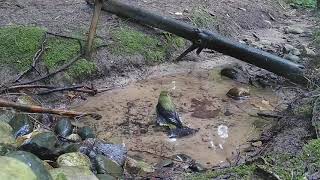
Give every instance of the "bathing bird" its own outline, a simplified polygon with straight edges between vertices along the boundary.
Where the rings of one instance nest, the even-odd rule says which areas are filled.
[[[176,108],[174,104],[171,99],[168,91],[161,91],[156,108],[157,114],[157,123],[161,126],[166,126],[170,129],[173,130],[171,129],[183,128],[183,126],[179,116],[176,110]]]

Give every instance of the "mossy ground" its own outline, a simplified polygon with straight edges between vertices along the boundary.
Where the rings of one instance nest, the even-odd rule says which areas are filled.
[[[303,149],[300,155],[296,156],[285,154],[272,154],[264,157],[265,163],[260,166],[276,175],[282,179],[286,180],[295,179],[304,179],[308,176],[316,172],[320,169],[320,139],[315,139],[306,144]],[[253,175],[256,173],[257,167],[254,163],[251,165],[243,165],[219,171],[214,171],[203,173],[187,175],[185,178],[195,180],[207,180],[228,175],[230,179],[252,179]]]
[[[287,0],[287,3],[293,4],[301,7],[308,8],[312,8],[316,7],[316,0]]]
[[[192,10],[191,20],[194,26],[201,28],[209,29],[213,29],[217,20],[207,12],[204,9],[206,8],[202,7],[197,7]]]
[[[37,27],[11,26],[13,27],[8,27],[0,28],[0,65],[4,67],[11,68],[17,71],[21,72],[27,69],[31,66],[33,57],[40,47],[43,40],[45,34],[45,30]],[[49,71],[53,71],[64,64],[75,56],[80,52],[80,46],[77,40],[68,39],[57,37],[48,37],[47,39],[46,50],[42,58],[43,65],[47,67]],[[83,59],[81,59],[69,68],[66,72],[66,74],[69,78],[78,79],[85,77],[92,74],[96,71],[96,66],[94,62]]]
[[[177,48],[185,46],[185,40],[181,38],[175,36],[169,33],[165,33],[163,37],[157,36],[153,36],[149,35],[137,30],[128,27],[124,27],[112,30],[111,35],[114,39],[114,43],[110,49],[113,54],[120,55],[128,55],[141,54],[145,59],[147,63],[161,62],[165,61],[168,55],[171,48]]]

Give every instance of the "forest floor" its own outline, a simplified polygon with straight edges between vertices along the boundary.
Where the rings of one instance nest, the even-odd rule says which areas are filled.
[[[181,153],[186,154],[209,170],[198,174],[193,171],[201,171],[194,167],[184,167],[190,162],[177,162],[169,167],[158,168],[155,172],[144,176],[168,179],[208,179],[213,178],[228,179],[268,177],[286,179],[297,177],[319,178],[320,154],[316,147],[320,146],[320,142],[311,140],[316,136],[311,122],[314,98],[306,95],[309,90],[288,82],[265,71],[228,56],[216,52],[212,53],[191,54],[179,62],[173,62],[190,43],[180,38],[150,27],[146,27],[103,11],[98,26],[95,46],[104,45],[95,51],[92,60],[82,59],[66,71],[46,81],[47,84],[64,86],[76,84],[94,85],[99,88],[108,88],[112,90],[92,97],[77,93],[57,93],[46,96],[36,96],[40,101],[53,107],[69,107],[83,111],[94,111],[104,116],[100,122],[84,121],[86,125],[92,126],[100,139],[121,141],[127,145],[130,156],[155,164],[167,157]],[[316,43],[320,41],[317,32],[317,16],[314,11],[295,4],[290,5],[286,2],[270,0],[223,0],[219,1],[207,0],[124,0],[123,2],[212,31],[216,31],[229,38],[280,56],[313,69],[319,68],[320,64],[314,63],[317,58]],[[47,36],[46,49],[40,61],[39,73],[43,75],[54,70],[68,61],[78,53],[86,37],[92,14],[92,8],[84,0],[62,1],[40,0],[15,1],[0,0],[0,67],[0,77],[3,85],[16,79],[19,74],[30,67],[34,55],[43,40],[44,31],[51,32]],[[159,92],[164,89],[169,89],[185,123],[191,127],[201,129],[196,135],[172,142],[154,127],[154,110]],[[248,83],[248,78],[240,82],[220,77],[219,71],[226,66],[240,67],[242,73],[250,71],[252,76],[267,79],[268,88],[255,87]],[[251,95],[250,99],[241,102],[232,100],[224,95],[233,87],[244,87],[250,89]],[[220,125],[225,125],[230,129],[228,141],[220,139],[216,133]],[[276,118],[266,119],[255,116],[260,111],[276,114]],[[35,71],[19,80],[23,82],[39,76]],[[62,38],[52,34],[64,35],[80,39],[80,43],[76,40]]]

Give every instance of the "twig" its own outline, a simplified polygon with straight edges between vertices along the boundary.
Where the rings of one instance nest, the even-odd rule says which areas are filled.
[[[42,113],[53,114],[62,116],[66,116],[74,118],[85,116],[90,116],[98,120],[102,118],[102,116],[96,113],[88,113],[73,111],[57,109],[52,109],[39,106],[29,105],[20,104],[12,102],[7,101],[3,99],[0,99],[0,107],[5,107],[24,112],[31,113],[37,113],[44,114]]]
[[[41,81],[55,75],[56,74],[61,72],[68,68],[79,59],[80,59],[80,58],[83,54],[82,52],[80,53],[75,57],[67,63],[65,64],[55,71],[48,74],[37,79],[26,82],[19,83],[16,85],[22,85],[31,84],[36,82]]]
[[[38,61],[44,52],[46,48],[45,49],[45,45],[47,41],[47,33],[45,33],[44,36],[43,41],[40,48],[36,53],[33,58],[33,62],[30,68],[21,73],[14,82],[18,82],[22,77],[26,75],[33,70],[33,69],[37,71],[40,76],[40,72],[36,70],[36,65],[38,62]]]
[[[7,92],[13,91],[17,91],[23,89],[41,88],[46,89],[52,89],[56,88],[54,86],[40,85],[15,85],[17,86],[12,86],[4,88],[1,91],[0,89],[0,94]]]
[[[76,86],[66,87],[56,88],[51,90],[43,91],[36,94],[39,95],[45,95],[56,92],[65,91],[75,91],[88,93],[93,95],[96,94],[96,90],[83,90],[79,89],[82,88],[86,87],[82,85],[78,86],[80,85]]]
[[[76,40],[81,41],[86,41],[83,39],[74,37],[65,35],[63,35],[51,32],[47,32],[47,34],[54,36],[60,37],[63,38]]]

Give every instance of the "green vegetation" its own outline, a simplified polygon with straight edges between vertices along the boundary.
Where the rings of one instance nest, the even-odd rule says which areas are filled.
[[[22,71],[27,69],[31,66],[33,57],[40,47],[44,37],[45,30],[35,27],[12,26],[8,27],[0,28],[0,65],[6,67],[11,68],[18,71]],[[46,47],[47,48],[42,58],[43,65],[45,65],[51,72],[66,63],[80,52],[80,46],[77,40],[68,39],[57,37],[48,37]],[[80,59],[66,71],[66,75],[68,78],[77,79],[93,74],[97,69],[95,63],[84,59]],[[102,43],[100,39],[96,39],[95,44],[98,45]]]
[[[214,26],[216,22],[216,21],[215,17],[211,16],[208,12],[203,9],[205,8],[194,8],[192,12],[191,20],[194,25],[200,28],[212,29]]]
[[[301,7],[308,8],[312,8],[316,7],[316,0],[287,0],[287,3],[293,4]]]
[[[230,168],[220,171],[212,171],[204,173],[200,173],[193,175],[189,175],[185,178],[187,179],[194,180],[207,180],[221,176],[231,174],[233,175],[227,179],[251,179],[249,178],[253,175],[256,168],[254,165],[241,165],[241,166]]]
[[[44,36],[44,30],[36,27],[24,27],[19,26],[15,27],[8,27],[0,28],[0,65],[9,67],[19,71],[22,71],[28,69],[32,63],[32,59],[39,48],[41,42]]]
[[[132,29],[128,27],[123,27],[125,28],[121,28],[113,30],[111,34],[115,41],[113,45],[110,49],[112,53],[119,55],[128,55],[139,54],[143,55],[147,62],[161,62],[165,60],[170,48],[178,48],[184,46],[185,40],[177,37],[166,32],[164,40],[159,37],[153,37],[142,32]]]
[[[264,165],[259,166],[275,174],[281,178],[279,179],[305,179],[306,175],[310,175],[316,172],[320,169],[320,139],[315,140],[311,140],[308,144],[305,145],[301,154],[297,156],[294,156],[286,154],[274,154],[263,158],[265,162]],[[208,180],[214,178],[220,177],[226,175],[230,175],[230,179],[252,179],[252,177],[255,173],[257,168],[255,164],[251,165],[243,165],[219,171],[214,171],[203,173],[194,174],[190,174],[186,176],[187,179],[196,180]]]

